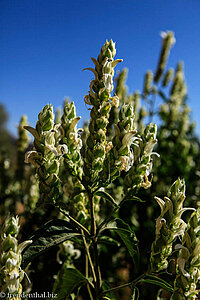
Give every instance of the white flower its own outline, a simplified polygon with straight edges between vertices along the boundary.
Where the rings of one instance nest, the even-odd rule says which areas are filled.
[[[36,159],[37,161],[40,157],[38,153],[36,152],[38,151],[29,151],[25,153],[25,158],[24,162],[26,163],[30,163],[34,165],[35,167],[39,167],[41,166],[37,163]]]
[[[74,248],[73,244],[69,241],[65,242],[63,244],[65,251],[71,255],[72,256],[74,256],[74,259],[78,259],[80,257],[81,253],[81,251],[77,249],[74,249]]]
[[[11,281],[13,279],[17,279],[19,276],[19,272],[17,268],[14,269],[9,273]]]
[[[111,100],[111,105],[114,107],[118,108],[119,106],[119,97],[118,96],[115,96],[110,98]]]
[[[177,260],[178,267],[179,267],[183,275],[188,278],[190,277],[190,274],[187,272],[186,272],[184,268],[185,266],[186,261],[189,259],[190,255],[190,253],[188,249],[180,244],[177,244],[175,247],[176,250],[181,249],[179,256]]]
[[[9,293],[14,293],[18,291],[19,287],[19,279],[10,279],[6,280],[6,282]]]
[[[156,220],[156,234],[159,235],[160,233],[161,227],[162,229],[163,224],[166,224],[166,220],[163,218],[162,218],[159,216]]]

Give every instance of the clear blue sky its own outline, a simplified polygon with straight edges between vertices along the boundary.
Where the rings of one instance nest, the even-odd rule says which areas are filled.
[[[176,43],[171,52],[169,66],[175,67],[177,61],[182,60],[185,64],[185,71],[189,94],[188,102],[193,111],[192,116],[197,122],[197,132],[200,128],[200,122],[199,118],[200,106],[200,0],[105,0],[97,1],[79,0],[75,1],[59,0],[0,0],[0,102],[4,104],[10,116],[8,127],[15,135],[16,131],[15,126],[18,122],[22,114],[27,114],[30,124],[34,127],[37,120],[37,115],[45,104],[52,103],[55,108],[61,106],[65,96],[69,96],[75,103],[77,107],[77,113],[84,118],[89,115],[83,101],[84,96],[89,88],[89,83],[93,76],[89,71],[81,72],[83,68],[92,66],[91,56],[97,57],[100,48],[106,40],[111,38],[116,42],[117,52],[117,58],[123,58],[124,62],[117,66],[117,68],[129,67],[128,83],[130,93],[137,89],[142,89],[143,75],[147,69],[155,70],[161,43],[160,31],[174,30],[176,38]]]

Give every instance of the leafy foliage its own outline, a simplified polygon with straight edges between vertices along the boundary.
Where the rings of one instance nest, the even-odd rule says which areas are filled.
[[[53,220],[48,222],[41,227],[43,228],[38,229],[31,238],[32,242],[30,246],[26,248],[23,254],[23,256],[22,265],[24,269],[33,259],[49,250],[57,245],[64,242],[64,241],[72,239],[74,237],[80,236],[80,233],[78,233],[77,229],[73,226],[69,222],[65,220],[61,220],[57,219],[58,220]]]

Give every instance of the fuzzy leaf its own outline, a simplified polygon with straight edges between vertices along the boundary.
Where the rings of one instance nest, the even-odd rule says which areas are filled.
[[[33,242],[23,251],[22,256],[22,267],[23,269],[36,257],[44,253],[50,249],[51,248],[65,241],[81,235],[76,228],[73,227],[70,222],[63,220],[59,219],[55,219],[48,222],[40,229],[35,232],[34,235],[30,238]]]

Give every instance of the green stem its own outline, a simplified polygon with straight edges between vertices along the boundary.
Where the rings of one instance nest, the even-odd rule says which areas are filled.
[[[69,214],[64,211],[59,207],[56,207],[59,211],[67,217],[75,224],[82,230],[90,237],[90,233],[89,232],[86,228],[75,219],[69,215]]]
[[[116,287],[114,287],[102,292],[103,295],[109,293],[109,292],[113,292],[113,291],[121,289],[132,285],[132,282],[129,282],[131,283],[127,283]]]
[[[113,209],[106,219],[102,221],[102,224],[101,222],[97,229],[97,235],[101,229],[106,225],[107,225],[112,218],[113,214],[118,211],[123,204],[126,200],[126,198],[124,198],[119,204],[118,206]]]
[[[96,276],[93,263],[91,257],[89,250],[89,247],[87,243],[84,235],[82,231],[82,236],[86,252],[86,254],[88,258],[90,265],[94,281],[95,283],[96,281]]]
[[[96,283],[97,295],[98,295],[101,289],[102,282],[101,281],[101,275],[99,263],[98,251],[97,246],[97,238],[94,238],[92,243],[93,247],[94,258],[95,264],[95,266],[96,280],[97,278]]]
[[[89,276],[88,271],[88,257],[86,253],[85,257],[85,261],[86,265],[85,263],[86,273],[86,277],[88,280],[88,274]],[[87,283],[87,287],[89,295],[91,300],[94,300],[91,292],[90,285],[91,284]]]
[[[102,295],[107,294],[107,293],[115,291],[129,286],[135,286],[138,282],[140,280],[146,275],[144,274],[143,274],[131,282],[115,287],[114,287],[102,292]]]
[[[97,232],[95,216],[94,206],[94,202],[93,193],[90,192],[88,193],[89,197],[90,204],[91,222],[91,234],[93,251],[94,259],[94,266],[96,277],[96,281],[95,283],[97,298],[99,294],[101,289],[101,275],[98,256],[97,242],[98,244],[97,237]]]
[[[95,217],[94,206],[94,202],[93,195],[90,191],[88,194],[89,194],[90,207],[91,221],[91,237],[95,237],[96,235],[96,224]]]

